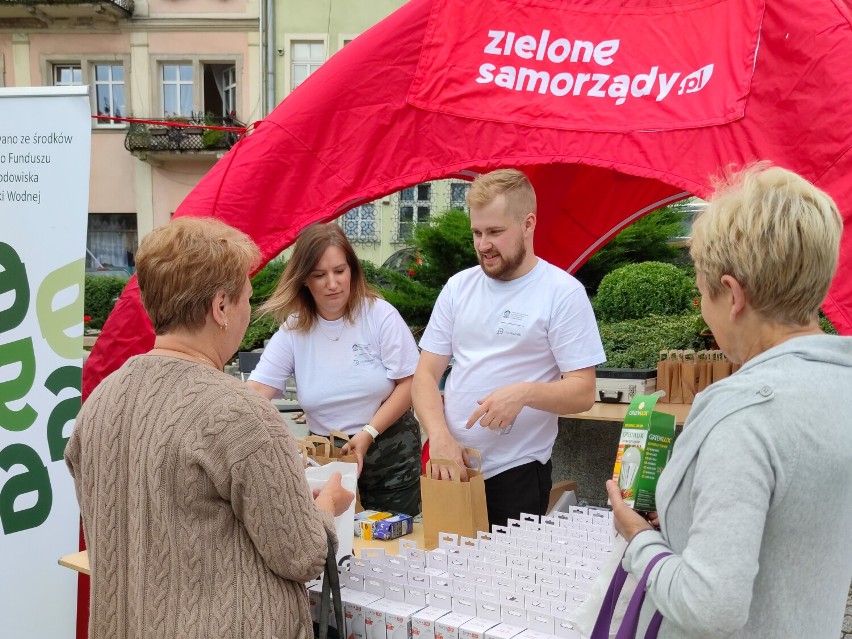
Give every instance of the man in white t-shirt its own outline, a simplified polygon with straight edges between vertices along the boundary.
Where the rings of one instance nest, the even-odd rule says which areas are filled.
[[[534,255],[533,242],[536,220],[535,192],[526,176],[518,170],[498,170],[475,179],[468,194],[474,243],[480,265],[453,275],[442,290],[420,343],[421,354],[412,389],[415,411],[429,437],[431,458],[453,460],[459,467],[462,480],[467,478],[465,467],[471,464],[464,450],[471,447],[480,451],[491,525],[501,525],[523,512],[545,514],[552,485],[550,456],[558,428],[558,415],[588,410],[594,403],[596,365],[606,360],[591,305],[581,284],[569,274]],[[457,471],[455,466],[432,464],[432,476],[437,479],[451,479]],[[455,361],[446,383],[442,402],[438,384],[452,357]]]

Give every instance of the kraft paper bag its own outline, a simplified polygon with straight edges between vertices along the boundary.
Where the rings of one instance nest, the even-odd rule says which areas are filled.
[[[711,384],[712,378],[712,370],[711,351],[704,350],[696,353],[698,372],[698,381],[696,389],[696,393],[700,392],[707,388]]]
[[[698,382],[699,370],[695,352],[692,350],[687,350],[683,352],[683,360],[680,365],[681,373],[681,389],[682,395],[681,399],[682,403],[692,403],[696,394]]]
[[[724,354],[720,351],[716,351],[712,366],[712,381],[715,382],[730,375],[732,371],[731,362],[725,358]]]
[[[670,351],[669,363],[671,371],[671,385],[669,399],[669,403],[683,403],[682,376],[681,365],[683,361],[683,351]]]
[[[664,395],[657,401],[661,403],[669,403],[671,391],[671,370],[670,351],[665,350],[661,350],[657,368],[657,385],[656,387],[658,391],[664,391]]]
[[[437,548],[439,533],[453,533],[472,538],[476,538],[479,531],[489,532],[489,527],[484,480],[480,471],[481,465],[481,458],[478,451],[468,449],[469,458],[479,460],[476,470],[471,468],[467,470],[469,481],[433,479],[431,473],[433,462],[454,467],[460,470],[454,461],[434,458],[427,463],[426,472],[421,478],[421,495],[423,515],[424,542],[427,550]]]
[[[342,448],[335,445],[335,440],[341,440],[347,443],[349,442],[350,437],[341,431],[332,430],[329,437],[331,448],[331,453],[333,458],[338,461],[353,463],[357,463],[357,458],[355,454],[345,455],[342,454]]]

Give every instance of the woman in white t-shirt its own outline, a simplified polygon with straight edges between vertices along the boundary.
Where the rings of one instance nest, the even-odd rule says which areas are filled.
[[[297,382],[297,395],[312,434],[327,436],[334,429],[351,436],[345,452],[356,454],[360,465],[359,488],[361,503],[366,508],[414,515],[420,512],[420,429],[411,412],[411,384],[419,353],[411,333],[397,310],[378,296],[367,283],[354,250],[338,224],[315,224],[303,230],[295,245],[294,252],[272,296],[260,310],[271,313],[281,325],[269,343],[247,384],[270,399],[283,388],[287,378],[294,374]]]

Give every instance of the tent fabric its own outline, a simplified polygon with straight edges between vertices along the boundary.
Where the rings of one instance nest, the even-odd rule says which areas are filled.
[[[342,49],[280,104],[257,128],[217,163],[180,206],[175,215],[214,216],[252,235],[267,261],[293,242],[299,230],[311,223],[335,219],[351,207],[425,181],[513,166],[528,172],[539,197],[539,231],[536,238],[536,254],[573,271],[618,230],[654,207],[693,194],[706,199],[721,168],[765,159],[803,175],[835,197],[847,222],[852,214],[852,156],[848,110],[852,97],[852,33],[849,9],[841,0],[737,0],[559,0],[476,0],[477,14],[464,17],[479,22],[460,31],[447,27],[444,35],[500,29],[541,34],[541,12],[558,4],[576,11],[551,12],[550,32],[571,34],[570,25],[560,21],[603,5],[611,13],[598,12],[601,24],[589,38],[631,38],[631,16],[648,29],[634,68],[627,45],[611,58],[624,70],[645,68],[655,60],[683,60],[682,72],[714,62],[713,72],[701,91],[668,97],[682,101],[696,99],[724,80],[741,92],[721,92],[731,99],[729,115],[716,124],[698,126],[684,118],[667,130],[590,131],[476,118],[477,108],[499,103],[507,89],[492,84],[476,87],[474,104],[458,105],[459,115],[416,107],[411,92],[430,24],[453,25],[470,0],[413,0]],[[84,396],[130,355],[150,349],[154,338],[133,279],[109,318],[84,369]],[[823,308],[841,333],[852,334],[852,238],[844,233],[840,267]],[[572,95],[566,108],[593,110],[572,118],[594,123],[596,108],[616,109],[610,102]],[[697,7],[716,12],[731,23],[703,25],[704,33],[683,15]],[[447,66],[430,71],[475,83],[478,65],[462,71]],[[690,43],[709,40],[718,41],[709,59]],[[538,92],[526,92],[524,114],[534,113]],[[664,24],[692,25],[690,33],[664,31]],[[742,23],[728,7],[744,6]],[[656,21],[639,20],[648,11],[662,16]],[[516,8],[504,16],[498,11],[508,3]],[[748,39],[759,24],[758,44]],[[702,111],[684,107],[683,118]],[[741,90],[750,73],[750,88],[744,96]],[[742,117],[730,117],[743,102]],[[450,40],[442,46],[463,46]]]

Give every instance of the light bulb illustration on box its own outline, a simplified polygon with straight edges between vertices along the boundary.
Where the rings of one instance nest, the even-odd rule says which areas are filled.
[[[618,483],[623,499],[629,499],[633,497],[633,487],[635,478],[642,460],[642,456],[638,448],[634,447],[627,447],[624,451],[622,457]]]

